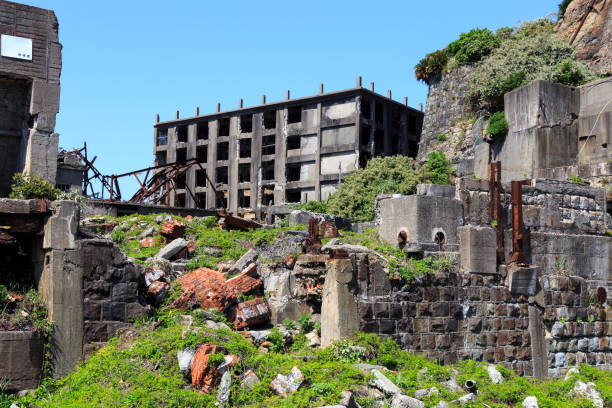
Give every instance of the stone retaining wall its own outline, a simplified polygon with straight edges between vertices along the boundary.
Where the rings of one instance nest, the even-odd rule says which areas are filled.
[[[44,343],[40,336],[35,333],[27,331],[0,331],[0,379],[9,380],[4,391],[11,392],[27,389],[33,389],[39,386],[43,370],[44,348]]]

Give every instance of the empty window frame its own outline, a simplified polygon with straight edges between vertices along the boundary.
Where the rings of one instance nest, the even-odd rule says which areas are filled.
[[[276,111],[274,110],[269,110],[264,112],[263,116],[263,120],[264,128],[267,129],[275,129],[276,127]]]
[[[288,182],[296,181],[300,181],[301,167],[300,163],[292,163],[287,165],[286,170],[286,177]]]
[[[196,173],[196,187],[206,187],[207,183],[206,175],[206,171],[202,169],[197,169],[195,175]]]
[[[383,123],[383,104],[380,102],[376,102],[375,107],[375,121],[379,123]]]
[[[218,136],[229,136],[230,130],[230,118],[220,118],[218,121]]]
[[[217,144],[217,161],[223,161],[228,160],[229,156],[229,142],[221,142]]]
[[[187,159],[187,149],[185,148],[178,148],[180,149],[176,149],[176,162],[185,162]]]
[[[174,206],[184,208],[185,206],[185,194],[183,193],[179,194],[176,194],[174,198]]]
[[[419,145],[418,142],[412,141],[408,141],[408,155],[411,157],[416,157],[416,156],[418,152]]]
[[[298,123],[302,121],[302,107],[300,106],[295,106],[287,108],[287,122],[290,124],[294,123]]]
[[[298,134],[293,136],[289,136],[287,139],[287,150],[300,149],[301,138]]]
[[[209,131],[208,122],[202,122],[197,124],[197,140],[207,140],[209,136]]]
[[[165,165],[167,161],[167,152],[165,151],[158,151],[160,152],[156,152],[155,159],[155,165],[159,166],[161,165]]]
[[[366,125],[362,125],[361,128],[360,141],[360,145],[365,147],[369,145],[370,141],[371,131],[371,127]]]
[[[417,121],[415,116],[410,115],[408,118],[408,131],[413,134],[416,134],[417,132]]]
[[[245,139],[239,139],[239,157],[242,158],[250,158],[251,156],[251,140],[252,139],[249,138]]]
[[[269,135],[267,136],[263,136],[262,139],[262,155],[268,155],[275,154],[275,135]]]
[[[239,189],[238,192],[238,207],[243,208],[250,208],[251,206],[251,190],[249,189]]]
[[[184,173],[180,174],[175,178],[175,184],[177,189],[185,189],[186,183],[186,174]]]
[[[241,115],[240,118],[240,129],[241,133],[251,133],[252,131],[252,125],[253,121],[252,118],[252,114],[247,114],[245,115]]]
[[[241,183],[246,182],[250,182],[251,180],[251,164],[249,163],[242,163],[238,165],[238,182]]]
[[[228,184],[228,168],[227,166],[223,166],[221,167],[217,167],[216,170],[216,183],[219,184]]]
[[[384,152],[384,131],[382,130],[376,130],[374,133],[374,156],[379,156],[383,154]]]
[[[182,143],[187,142],[188,138],[188,126],[186,125],[181,125],[176,128],[177,136],[177,142]]]
[[[370,100],[366,99],[362,99],[361,102],[361,115],[363,118],[370,119],[371,117],[371,104]]]
[[[201,163],[205,163],[207,162],[208,150],[208,146],[204,145],[202,146],[197,146],[196,149],[196,157],[197,161]]]
[[[275,178],[275,170],[274,172],[275,162],[273,161],[266,161],[261,163],[261,168],[262,180],[274,180]]]
[[[206,193],[197,193],[196,192],[195,197],[196,203],[195,201],[196,208],[206,208]]]
[[[274,205],[274,186],[272,185],[262,186],[262,204],[263,206],[267,206]]]
[[[289,203],[297,203],[301,202],[301,190],[299,189],[290,189],[286,190],[286,202]]]
[[[156,145],[159,146],[163,146],[168,144],[168,129],[166,128],[157,128],[157,134]]]

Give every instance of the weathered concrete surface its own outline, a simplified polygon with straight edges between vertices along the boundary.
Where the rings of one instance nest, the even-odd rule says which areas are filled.
[[[323,294],[321,310],[321,345],[325,347],[335,340],[353,337],[359,329],[359,313],[357,303],[354,297],[354,293],[356,289],[354,272],[352,263],[350,259],[338,259],[328,261],[328,267],[323,288]]]
[[[290,213],[289,225],[293,225],[300,224],[304,225],[308,225],[312,218],[316,218],[322,221],[328,221],[333,223],[336,228],[346,230],[351,230],[352,223],[351,223],[350,219],[334,215],[316,213],[308,211],[302,210],[295,210]]]
[[[463,210],[460,202],[451,198],[432,196],[407,196],[403,197],[380,200],[379,207],[381,221],[377,228],[379,234],[383,240],[394,246],[398,245],[398,233],[404,230],[407,234],[407,241],[411,242],[438,243],[438,237],[442,237],[444,242],[442,246],[458,244],[457,233],[457,227],[463,225]]]
[[[74,249],[77,236],[79,220],[79,206],[77,202],[73,201],[54,201],[51,205],[53,214],[47,221],[45,225],[43,244],[43,249]]]
[[[417,184],[417,195],[430,196],[444,197],[449,198],[455,198],[455,187],[451,185],[427,184]]]
[[[536,294],[538,273],[539,268],[535,265],[527,266],[523,266],[512,264],[507,267],[507,278],[508,286],[512,295],[518,296],[516,295],[532,296]]]
[[[42,339],[38,335],[31,332],[17,331],[0,331],[0,373],[0,377],[4,380],[9,380],[4,391],[8,392],[38,388],[42,374],[44,348]]]
[[[464,273],[496,274],[497,261],[496,258],[496,234],[494,229],[490,227],[485,227],[469,225],[467,226],[458,227],[460,248],[461,268]]]

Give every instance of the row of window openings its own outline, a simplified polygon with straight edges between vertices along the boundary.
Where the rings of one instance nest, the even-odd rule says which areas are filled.
[[[251,189],[238,189],[238,208],[251,208]],[[269,206],[274,204],[274,186],[263,186],[262,203],[263,206]],[[291,189],[286,191],[286,202],[291,203],[296,203],[301,202],[302,197],[302,193],[300,189]],[[215,208],[227,207],[227,192],[221,190],[219,195],[215,195]],[[206,193],[197,193],[194,195],[195,199],[195,204],[197,208],[207,208],[206,197]],[[186,193],[177,193],[174,197],[174,206],[179,207],[186,207]]]
[[[276,129],[276,110],[264,111],[263,118],[264,129]],[[242,133],[251,133],[253,129],[253,115],[240,115],[240,129]],[[289,107],[287,120],[289,124],[302,122],[302,107]],[[218,120],[218,137],[229,136],[230,132],[230,118],[222,118]],[[197,140],[207,140],[209,136],[209,131],[208,122],[198,123],[196,127],[196,136]],[[188,142],[188,125],[181,125],[176,128],[177,142]],[[168,139],[168,129],[159,128],[157,135],[157,146],[167,145]]]

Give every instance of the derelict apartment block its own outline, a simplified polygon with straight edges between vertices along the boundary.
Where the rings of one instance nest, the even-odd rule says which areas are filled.
[[[423,120],[422,112],[361,87],[359,81],[357,88],[301,98],[286,100],[267,104],[262,96],[262,105],[221,112],[218,105],[216,113],[193,117],[156,123],[154,127],[155,165],[184,161],[195,158],[202,164],[193,166],[179,179],[170,195],[170,205],[181,207],[219,208],[225,205],[230,211],[253,210],[258,212],[276,205],[326,199],[337,187],[343,177],[366,165],[367,161],[375,156],[402,155],[416,156]],[[219,194],[215,194],[205,175],[210,178]]]

